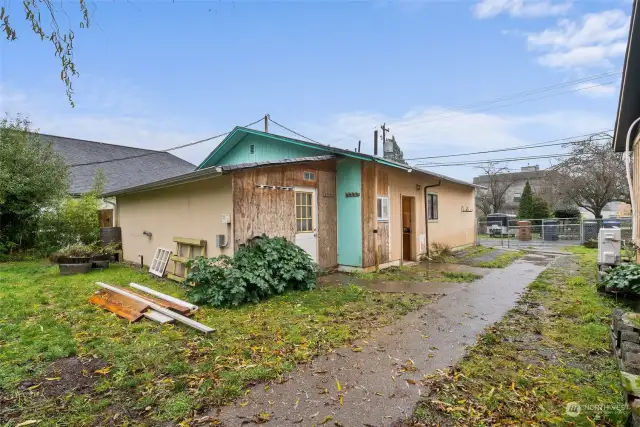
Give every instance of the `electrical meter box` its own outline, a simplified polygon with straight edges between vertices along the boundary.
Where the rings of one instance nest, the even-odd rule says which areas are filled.
[[[621,259],[621,229],[617,227],[613,227],[611,228],[600,228],[598,235],[598,256],[597,260],[598,264],[615,265],[619,264]]]

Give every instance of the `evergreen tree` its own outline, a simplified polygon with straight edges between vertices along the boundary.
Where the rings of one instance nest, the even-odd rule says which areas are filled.
[[[519,206],[518,215],[519,218],[526,219],[533,218],[534,210],[534,203],[532,190],[529,182],[527,181],[525,185],[524,189],[521,195]]]
[[[541,219],[550,217],[550,212],[549,207],[546,201],[542,198],[534,194],[532,202],[532,215],[529,217],[532,219]]]

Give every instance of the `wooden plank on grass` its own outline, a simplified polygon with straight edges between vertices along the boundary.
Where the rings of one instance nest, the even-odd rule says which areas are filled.
[[[134,301],[136,304],[135,308],[131,306],[120,303],[118,298],[113,298],[112,293],[104,292],[100,292],[94,295],[88,300],[93,304],[100,306],[131,322],[134,322],[140,319],[143,315],[142,310],[146,310],[147,306],[146,304]]]

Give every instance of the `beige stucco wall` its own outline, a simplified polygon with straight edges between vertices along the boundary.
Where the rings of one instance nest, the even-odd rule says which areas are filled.
[[[221,215],[228,214],[232,217],[232,190],[231,177],[227,175],[200,181],[154,190],[119,196],[117,198],[116,220],[122,231],[123,256],[126,261],[140,262],[139,256],[143,255],[145,264],[150,264],[157,247],[175,250],[174,237],[201,239],[207,241],[207,256],[211,257],[222,254],[233,255],[233,243],[223,249],[216,248],[216,234],[224,234],[233,242],[232,225],[222,224]],[[151,238],[144,235],[144,230],[152,233]],[[171,271],[172,264],[170,261],[167,271]]]
[[[427,185],[436,185],[439,179],[422,174],[412,173],[392,168],[386,168],[389,174],[390,216],[390,261],[396,261],[402,259],[402,196],[410,196],[414,197],[413,211],[414,229],[412,244],[412,252],[415,258],[426,252],[425,213],[424,188]],[[438,194],[439,206],[439,219],[429,223],[429,244],[436,242],[458,247],[475,243],[475,197],[473,188],[442,180],[440,186],[429,188],[428,192]],[[472,212],[462,212],[463,206],[472,210]],[[420,190],[416,189],[419,184]]]

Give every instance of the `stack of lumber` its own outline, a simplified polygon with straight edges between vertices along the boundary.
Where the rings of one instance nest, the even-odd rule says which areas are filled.
[[[198,306],[135,283],[130,283],[131,287],[142,292],[138,292],[110,285],[100,282],[95,283],[102,288],[93,295],[89,301],[106,309],[131,322],[135,322],[144,317],[162,324],[178,321],[205,333],[213,332],[215,330],[188,317],[198,310]]]

